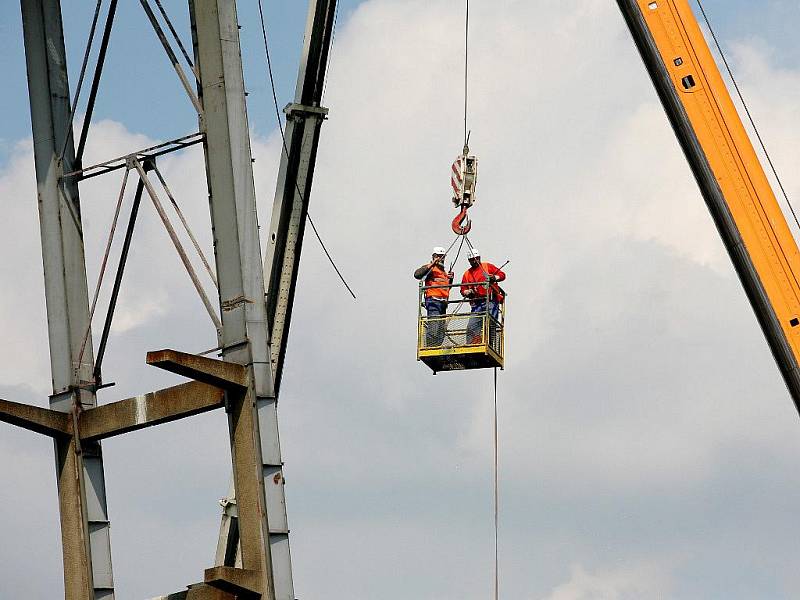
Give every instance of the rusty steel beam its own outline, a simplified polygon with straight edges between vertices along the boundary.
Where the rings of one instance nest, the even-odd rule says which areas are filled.
[[[242,365],[173,350],[148,351],[147,358],[147,364],[220,388],[239,391],[247,389],[247,369]]]
[[[69,436],[70,421],[69,414],[39,407],[0,399],[0,421],[24,428],[34,432],[54,437]]]
[[[215,588],[234,595],[239,600],[259,600],[262,596],[262,592],[260,588],[260,575],[258,571],[224,566],[219,566],[211,568],[205,570],[205,583]]]
[[[218,589],[206,584],[199,584],[194,586],[191,586],[186,595],[186,600],[239,600],[235,595],[222,590]]]
[[[213,587],[204,583],[189,585],[187,590],[163,596],[150,599],[152,600],[239,600],[235,595]]]
[[[95,441],[210,411],[224,406],[224,391],[218,387],[199,382],[190,382],[101,406],[81,413],[79,420],[80,439],[84,441]]]

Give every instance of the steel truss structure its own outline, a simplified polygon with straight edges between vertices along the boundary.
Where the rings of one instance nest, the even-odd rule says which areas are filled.
[[[198,115],[199,132],[84,168],[82,160],[118,2],[110,0],[82,130],[76,147],[71,126],[76,106],[71,104],[60,0],[21,0],[34,143],[53,389],[48,409],[0,399],[0,420],[53,438],[55,444],[66,600],[111,600],[115,595],[101,443],[103,439],[212,410],[224,409],[228,417],[234,488],[223,515],[216,564],[205,571],[202,581],[167,597],[174,600],[294,599],[277,416],[277,401],[321,123],[328,111],[320,106],[336,8],[336,0],[311,0],[295,102],[287,107],[288,123],[264,268],[255,209],[256,202],[235,0],[188,0],[194,60],[187,53],[159,0],[155,2],[189,69],[183,67],[148,0],[139,0]],[[96,392],[103,387],[102,364],[141,200],[145,193],[151,199],[216,328],[222,360],[171,350],[148,352],[147,364],[185,376],[195,381],[98,406]],[[130,175],[139,177],[97,354],[93,350],[91,327],[98,294],[89,302],[79,193],[81,181],[125,168],[120,204]],[[214,241],[216,273],[203,256],[157,166],[157,157],[196,144],[203,144]],[[218,307],[206,296],[153,183],[153,172],[172,203],[218,290]],[[78,90],[83,82],[85,59]]]

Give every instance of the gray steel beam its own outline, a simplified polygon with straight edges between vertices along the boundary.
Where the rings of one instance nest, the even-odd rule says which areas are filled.
[[[321,105],[329,52],[332,39],[337,0],[310,0],[303,53],[299,71],[294,103],[286,107],[287,121],[285,133],[286,149],[282,153],[265,260],[265,272],[268,285],[267,314],[270,327],[271,359],[275,376],[275,388],[279,391],[291,317],[299,265],[321,126],[328,112]]]
[[[49,402],[52,409],[62,412],[94,407],[97,399],[91,389],[93,355],[90,336],[84,352],[80,354],[84,337],[89,330],[88,295],[77,183],[72,179],[60,185],[60,176],[75,169],[65,48],[59,0],[21,0],[22,16],[29,87],[44,269],[53,392]],[[69,600],[107,600],[114,597],[109,530],[101,449],[99,443],[80,444],[72,437],[55,440],[64,565],[65,597]],[[65,147],[63,163],[59,162],[59,152]]]
[[[250,589],[257,588],[265,600],[294,600],[284,500],[276,405],[269,357],[264,285],[256,210],[252,165],[235,0],[190,0],[195,59],[200,79],[200,92],[203,108],[202,128],[206,136],[204,145],[222,320],[222,355],[224,360],[246,366],[248,374],[248,386],[245,393],[228,393],[227,397],[232,444],[233,471],[239,522],[242,576],[246,575]],[[227,578],[223,572],[207,572],[208,582],[216,587]]]

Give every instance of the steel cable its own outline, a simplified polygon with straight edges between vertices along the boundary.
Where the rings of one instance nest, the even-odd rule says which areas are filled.
[[[288,159],[289,153],[282,121],[280,115],[273,72],[271,62],[262,3],[262,0],[258,0],[259,15],[270,82],[277,123],[282,141],[283,151]],[[356,296],[352,289],[345,279],[332,257],[321,237],[311,217],[310,212],[306,211],[306,216],[318,241],[330,263],[344,286],[355,300]],[[302,200],[305,204],[305,198],[295,178],[295,189]]]
[[[465,49],[464,72],[464,148],[468,147],[469,138],[468,121],[468,73],[469,51],[469,0],[465,0],[466,5],[465,16]]]
[[[499,547],[498,543],[499,521],[499,496],[498,473],[498,450],[499,446],[498,439],[498,414],[497,391],[498,384],[497,367],[494,367],[494,434],[493,439],[494,461],[493,465],[494,485],[494,600],[499,600]]]
[[[323,84],[323,88],[321,96],[321,103],[324,104],[325,95],[327,88],[330,70],[332,62],[332,57],[335,46],[335,39],[338,20],[339,10],[341,3],[337,2],[334,14],[331,35],[331,46],[327,58],[325,72],[325,78]]]
[[[800,230],[800,221],[796,212],[790,200],[785,188],[764,142],[746,101],[734,76],[732,70],[708,16],[701,1],[697,0],[697,4],[723,62],[727,72],[733,84],[737,94],[743,106],[749,121],[754,131],[761,148],[765,155],[772,172],[778,184],[787,205],[794,219],[796,225]]]

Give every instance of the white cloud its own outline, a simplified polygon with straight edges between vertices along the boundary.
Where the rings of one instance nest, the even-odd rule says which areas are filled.
[[[591,573],[586,571],[582,566],[573,566],[570,580],[556,587],[544,600],[638,600],[642,598],[664,598],[669,597],[668,579],[663,572],[663,568],[655,566],[631,567]]]

